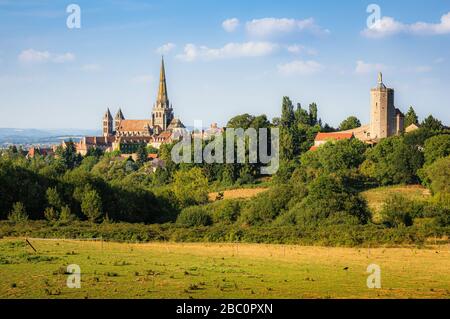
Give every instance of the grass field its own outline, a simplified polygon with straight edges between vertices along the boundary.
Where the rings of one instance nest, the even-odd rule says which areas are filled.
[[[239,298],[450,298],[450,246],[433,247],[429,249],[403,248],[352,249],[252,244],[189,244],[167,243],[133,244],[101,242],[87,242],[63,240],[30,240],[38,253],[33,252],[23,239],[0,239],[0,298]],[[382,289],[368,289],[366,283],[367,277],[366,268],[373,262],[381,267]],[[81,268],[81,289],[70,289],[66,287],[67,275],[65,271],[68,264],[78,264]]]
[[[419,201],[427,200],[431,195],[430,191],[426,188],[420,185],[407,185],[409,186],[395,185],[397,186],[380,187],[371,189],[366,191],[361,194],[367,200],[368,206],[372,213],[374,222],[378,222],[380,218],[379,213],[382,208],[383,204],[388,197],[392,194],[397,194],[401,195],[410,200],[414,200]]]

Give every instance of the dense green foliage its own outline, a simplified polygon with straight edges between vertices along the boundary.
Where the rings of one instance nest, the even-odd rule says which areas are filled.
[[[261,178],[259,163],[174,163],[171,153],[175,144],[163,144],[159,150],[150,149],[144,145],[135,145],[136,160],[119,152],[105,153],[91,148],[84,157],[76,153],[73,142],[68,142],[58,149],[55,156],[38,156],[27,158],[17,146],[0,152],[0,219],[9,219],[2,223],[0,235],[33,233],[42,236],[106,237],[112,239],[135,240],[250,241],[260,242],[313,243],[352,245],[375,241],[392,243],[422,241],[430,232],[446,234],[450,221],[450,134],[440,121],[430,116],[422,122],[420,129],[410,133],[384,139],[374,146],[369,146],[355,138],[327,143],[309,152],[317,132],[335,130],[318,119],[318,106],[313,102],[305,109],[284,96],[280,118],[269,121],[265,115],[241,114],[229,120],[226,129],[249,128],[280,128],[280,168],[271,180],[269,189],[250,200],[223,200],[219,195],[217,201],[209,203],[208,192],[258,183]],[[417,203],[398,197],[388,198],[381,211],[380,225],[373,224],[370,212],[361,192],[369,188],[385,185],[421,183],[430,189],[433,195],[429,201]],[[350,117],[340,125],[340,129],[350,129],[362,124],[354,117]],[[164,166],[155,165],[147,155],[157,151]],[[213,139],[200,141],[203,150],[213,145]],[[419,122],[412,107],[409,113],[409,121]],[[236,150],[238,141],[227,142]],[[246,146],[251,142],[248,136],[244,140]],[[245,159],[250,157],[247,146]]]
[[[339,129],[342,131],[349,130],[357,128],[361,126],[361,123],[359,119],[354,116],[351,116],[346,119],[339,125]]]

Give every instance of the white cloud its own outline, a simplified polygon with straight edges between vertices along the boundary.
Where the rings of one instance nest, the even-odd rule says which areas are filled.
[[[367,63],[359,59],[356,63],[355,73],[360,74],[366,74],[380,72],[384,71],[388,68],[383,64],[379,63]]]
[[[293,54],[301,54],[316,55],[317,53],[317,51],[313,49],[306,47],[302,45],[294,44],[293,44],[286,47],[287,51]]]
[[[442,16],[439,23],[436,24],[430,23],[419,22],[414,24],[410,26],[411,32],[415,33],[416,34],[437,34],[435,35],[444,34],[449,34],[450,32],[450,12],[448,12],[448,13]]]
[[[309,75],[317,73],[323,70],[324,66],[317,62],[312,60],[306,61],[299,60],[295,60],[285,64],[278,65],[278,72],[283,75]]]
[[[86,64],[81,67],[82,72],[83,71],[88,72],[95,72],[100,70],[101,68],[99,64]]]
[[[317,35],[330,33],[328,29],[324,29],[316,24],[314,19],[310,18],[302,20],[291,19],[285,18],[263,18],[261,19],[254,19],[246,23],[246,27],[247,33],[251,36],[263,38],[268,37],[272,37],[280,35],[284,35],[296,32],[308,31]]]
[[[47,62],[50,58],[50,53],[47,51],[37,51],[33,49],[23,50],[19,55],[18,58],[21,63],[38,63]]]
[[[66,54],[58,55],[54,56],[53,61],[53,62],[58,63],[62,63],[71,62],[75,60],[75,55],[72,53],[64,53]]]
[[[156,49],[157,53],[162,54],[167,54],[171,52],[176,46],[175,44],[169,42]]]
[[[278,45],[270,42],[247,42],[243,43],[229,43],[220,48],[209,48],[205,46],[197,46],[193,44],[187,44],[184,48],[184,53],[176,56],[178,57],[176,58],[189,62],[199,59],[208,60],[212,60],[247,57],[257,57],[270,55],[278,49]]]
[[[49,62],[58,63],[62,63],[71,62],[75,60],[75,56],[73,53],[55,54],[51,53],[48,51],[39,51],[32,49],[28,49],[21,52],[18,57],[19,62],[25,64],[44,63]]]
[[[419,22],[411,24],[405,24],[401,22],[397,21],[391,17],[384,17],[370,28],[367,28],[361,32],[363,35],[370,38],[381,38],[397,34],[404,33],[416,35],[433,35],[450,34],[450,12],[441,17],[440,23],[431,23]]]
[[[223,20],[222,26],[225,31],[230,33],[236,31],[240,24],[239,20],[236,18],[230,18],[232,19],[228,19],[224,21]]]

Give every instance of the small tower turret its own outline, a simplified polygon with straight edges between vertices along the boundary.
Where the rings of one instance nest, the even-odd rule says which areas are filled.
[[[103,120],[103,136],[105,137],[113,135],[113,118],[109,109],[110,108],[108,108],[104,115]]]
[[[121,110],[121,108],[120,107],[116,114],[114,120],[115,124],[114,122],[115,131],[117,131],[118,130],[120,126],[120,122],[123,120],[125,120],[125,118]]]

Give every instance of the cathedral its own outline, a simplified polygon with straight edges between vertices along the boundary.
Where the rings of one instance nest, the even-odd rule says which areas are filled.
[[[76,143],[77,151],[84,156],[90,148],[99,148],[105,151],[110,151],[119,150],[123,153],[129,154],[134,152],[139,145],[143,143],[158,148],[161,144],[172,142],[173,133],[181,134],[185,131],[185,127],[181,121],[174,117],[173,108],[168,98],[164,59],[162,59],[161,64],[159,84],[156,102],[154,103],[150,118],[139,120],[126,119],[120,107],[114,118],[108,108],[104,115],[102,124],[103,128],[103,136],[87,136],[82,138],[80,142]]]

